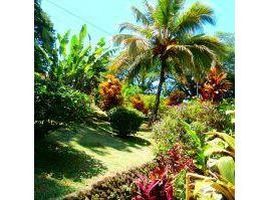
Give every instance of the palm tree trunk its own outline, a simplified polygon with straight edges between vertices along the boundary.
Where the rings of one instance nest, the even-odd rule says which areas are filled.
[[[196,83],[196,95],[198,98],[199,94],[199,85],[197,81]]]
[[[163,59],[160,73],[160,78],[157,91],[156,97],[155,104],[151,119],[149,125],[150,125],[156,120],[158,112],[160,102],[160,98],[162,90],[162,87],[165,80],[165,75],[166,61],[164,60]]]

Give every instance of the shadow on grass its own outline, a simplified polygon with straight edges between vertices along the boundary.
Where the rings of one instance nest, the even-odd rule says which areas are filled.
[[[43,140],[35,144],[35,199],[55,199],[63,196],[76,190],[68,184],[63,184],[59,181],[67,179],[74,182],[80,182],[84,179],[93,177],[106,171],[106,167],[99,161],[90,157],[84,153],[75,150],[69,147],[64,147],[58,144]]]
[[[58,199],[65,195],[74,191],[75,191],[75,188],[72,187],[67,185],[60,184],[57,180],[53,179],[40,175],[35,175],[35,184],[34,199],[38,200],[57,199]]]
[[[64,147],[58,144],[50,142],[43,141],[38,144],[35,144],[36,148],[35,149],[35,165],[36,173],[51,174],[52,178],[60,179],[65,178],[71,179],[73,181],[79,181],[86,178],[90,178],[99,174],[105,171],[106,167],[102,165],[102,163],[94,158],[94,159],[82,152],[73,149],[69,147]]]
[[[131,148],[141,149],[145,146],[149,146],[151,144],[149,141],[139,137],[134,136],[130,136],[125,138],[121,138],[115,135],[115,134],[108,125],[107,127],[100,124],[98,127],[92,128],[87,127],[79,128],[76,131],[80,133],[75,139],[79,144],[94,151],[95,152],[100,155],[104,155],[108,152],[104,149],[108,147],[113,148],[119,151],[132,152]]]
[[[100,155],[105,155],[109,154],[106,148],[111,148],[115,149],[119,151],[132,152],[132,148],[140,149],[151,144],[148,140],[135,136],[131,136],[124,138],[118,137],[113,131],[109,123],[105,122],[100,123],[96,123],[90,126],[73,126],[72,128],[59,130],[56,134],[53,134],[52,139],[54,141],[60,141],[66,143],[73,141],[77,142],[80,145],[91,150]]]

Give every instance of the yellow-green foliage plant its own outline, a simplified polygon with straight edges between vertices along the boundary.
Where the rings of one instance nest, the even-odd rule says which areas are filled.
[[[212,200],[220,199],[224,196],[226,199],[231,200],[235,199],[235,137],[224,133],[213,131],[206,133],[207,138],[206,145],[204,148],[204,154],[207,159],[207,164],[204,176],[199,174],[189,173],[186,176],[186,200],[191,198],[203,200],[211,199]]]

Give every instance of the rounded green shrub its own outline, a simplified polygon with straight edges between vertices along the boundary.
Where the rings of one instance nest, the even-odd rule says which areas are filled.
[[[110,120],[111,125],[112,127],[118,134],[119,135],[123,137],[128,136],[137,132],[142,123],[144,119],[144,117],[142,113],[136,110],[122,107],[116,107],[109,111],[108,115]]]

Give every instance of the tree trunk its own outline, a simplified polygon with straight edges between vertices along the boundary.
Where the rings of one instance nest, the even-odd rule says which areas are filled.
[[[197,81],[196,84],[196,96],[199,97],[199,85]]]
[[[158,112],[160,102],[160,98],[163,84],[165,80],[165,75],[166,61],[164,60],[163,59],[160,73],[160,78],[157,91],[156,97],[155,104],[151,119],[149,125],[150,125],[156,120]]]

